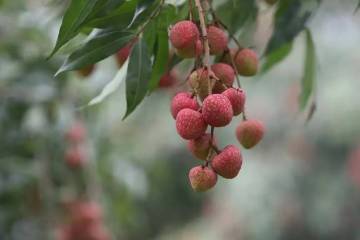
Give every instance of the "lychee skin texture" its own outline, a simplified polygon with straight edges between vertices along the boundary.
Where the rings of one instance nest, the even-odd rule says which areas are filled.
[[[216,81],[216,82],[213,88],[213,93],[221,93],[226,90],[224,83],[227,87],[231,87],[233,85],[235,78],[235,73],[233,69],[230,65],[223,63],[217,63],[211,66],[211,68],[212,70],[216,76],[221,81]]]
[[[176,121],[176,128],[179,135],[183,138],[187,140],[195,139],[200,137],[205,133],[207,126],[201,114],[197,111],[190,109],[187,108],[182,110],[177,114]]]
[[[129,56],[131,51],[132,45],[132,43],[128,43],[127,45],[122,48],[116,53],[116,58],[119,69],[122,66]]]
[[[171,28],[169,37],[172,44],[175,48],[180,49],[189,49],[194,48],[196,42],[199,38],[200,34],[198,29],[196,25],[193,22],[184,20],[186,21],[181,21],[177,23]]]
[[[177,114],[183,109],[187,108],[190,109],[195,110],[195,111],[199,109],[199,106],[196,100],[196,98],[192,98],[190,93],[184,92],[180,92],[173,97],[171,104],[171,113],[174,119],[176,119]]]
[[[210,53],[215,55],[219,55],[223,53],[227,47],[228,42],[228,38],[223,30],[215,26],[210,26],[207,28],[208,42],[209,40]]]
[[[257,74],[259,61],[256,52],[250,49],[245,48],[236,53],[235,52],[234,60],[238,73],[243,76],[253,76]]]
[[[211,135],[207,133],[198,138],[188,141],[188,148],[193,155],[197,158],[202,160],[206,160],[208,156],[209,152],[211,148],[210,141],[211,143]],[[213,137],[212,144],[214,147],[216,144],[215,140]]]
[[[191,169],[188,176],[190,181],[191,186],[195,192],[203,192],[208,190],[215,186],[217,181],[217,175],[213,170],[208,167],[200,166],[198,166]]]
[[[87,66],[83,68],[78,70],[78,74],[82,77],[84,77],[84,78],[89,76],[93,73],[95,69],[95,65],[91,65]]]
[[[249,149],[253,147],[260,142],[264,135],[265,129],[263,123],[257,120],[247,120],[242,122],[241,122],[236,129],[236,135],[238,140],[244,148]]]
[[[207,97],[203,102],[202,111],[202,115],[205,121],[205,122],[214,127],[222,127],[227,125],[231,122],[233,115],[233,111],[231,103],[229,99],[225,96],[221,94],[212,94]]]
[[[239,149],[233,145],[227,145],[221,152],[221,153],[214,157],[211,163],[211,165],[215,172],[221,176],[228,179],[235,178],[238,174],[241,168],[242,164],[242,157],[241,153]]]
[[[222,94],[226,96],[230,101],[232,106],[234,116],[236,116],[242,113],[244,109],[246,96],[245,97],[245,92],[241,89],[230,88],[226,90],[222,93]]]
[[[203,46],[201,41],[199,40],[197,40],[195,44],[190,47],[184,48],[175,48],[175,51],[177,55],[183,58],[193,58],[201,55],[203,51]]]
[[[202,100],[204,100],[209,94],[209,89],[213,89],[215,82],[213,79],[209,79],[208,71],[204,68],[199,68],[192,72],[189,77],[188,82],[189,85],[200,98]]]

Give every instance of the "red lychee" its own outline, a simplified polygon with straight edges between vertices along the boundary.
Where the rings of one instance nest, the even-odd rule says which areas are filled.
[[[222,94],[226,96],[230,101],[232,106],[234,116],[236,116],[243,112],[246,98],[245,93],[242,89],[228,88],[230,89],[225,90]]]
[[[79,168],[83,166],[87,161],[87,157],[86,152],[81,146],[72,146],[66,151],[65,156],[65,162],[69,167],[74,168]]]
[[[84,77],[84,78],[89,76],[93,73],[95,69],[95,65],[91,65],[87,66],[81,69],[77,70],[78,74],[82,77]]]
[[[190,183],[195,192],[202,192],[206,191],[215,186],[215,185],[217,181],[217,175],[213,170],[208,167],[203,166],[199,166],[192,168],[189,172],[189,177]]]
[[[169,88],[175,85],[176,83],[177,78],[176,74],[174,70],[172,70],[167,72],[160,78],[159,82],[158,87],[164,89]]]
[[[231,122],[233,115],[233,111],[231,103],[229,99],[225,96],[221,94],[212,94],[207,97],[203,102],[202,111],[202,115],[205,121],[205,122],[214,127],[222,127],[227,125]]]
[[[126,45],[117,52],[116,55],[117,65],[118,63],[119,68],[122,66],[129,56],[130,54],[133,43],[129,43]]]
[[[211,165],[215,172],[221,176],[229,179],[233,178],[237,176],[241,168],[242,164],[242,156],[239,149],[233,145],[228,145],[216,156],[212,159]]]
[[[171,28],[169,37],[172,44],[176,49],[194,49],[196,42],[199,38],[200,34],[198,28],[193,22],[185,20],[186,21],[182,21],[178,22]]]
[[[190,93],[184,92],[180,92],[173,97],[171,104],[171,113],[174,119],[176,119],[176,117],[179,111],[183,109],[188,108],[196,111],[197,110],[199,109],[199,106],[195,97],[192,97]]]
[[[188,142],[188,148],[193,155],[199,159],[204,160],[206,160],[208,156],[209,152],[211,148],[210,141],[211,143],[211,135],[207,133],[196,139],[190,140]],[[215,140],[213,137],[212,141],[212,145],[215,146],[216,145]]]
[[[235,77],[235,73],[233,69],[230,65],[223,63],[217,63],[213,65],[212,64],[211,68],[214,73],[219,80],[218,82],[217,80],[213,88],[213,93],[221,93],[227,88],[223,85],[225,84],[227,87],[231,87],[233,84]]]
[[[179,135],[183,138],[187,140],[195,139],[200,137],[205,133],[207,126],[202,116],[202,114],[197,111],[187,108],[182,110],[177,114],[176,121],[176,128]]]
[[[195,93],[199,96],[201,100],[204,100],[209,94],[209,90],[211,90],[216,82],[212,79],[209,79],[208,71],[204,68],[199,68],[191,73],[188,79],[188,83]]]
[[[236,130],[236,135],[238,140],[244,148],[249,149],[253,147],[258,143],[260,142],[264,135],[265,129],[263,123],[257,120],[247,120],[242,122],[238,125],[238,126]]]
[[[77,121],[68,129],[65,135],[66,138],[69,142],[74,143],[81,143],[85,141],[86,135],[86,130],[83,123],[81,121]]]
[[[175,51],[177,55],[183,58],[193,58],[199,56],[200,56],[203,51],[203,46],[201,41],[199,40],[198,39],[194,45],[190,47],[184,48],[176,48]]]
[[[207,28],[207,32],[210,50],[210,53],[216,55],[222,54],[225,50],[227,47],[228,42],[228,38],[223,30],[217,27],[212,25]]]
[[[71,209],[71,219],[73,224],[84,225],[88,226],[89,225],[95,223],[99,223],[102,219],[102,210],[98,203],[90,201],[78,201]]]
[[[256,52],[250,49],[246,48],[245,48],[235,53],[234,59],[235,65],[239,74],[243,76],[253,76],[257,74],[259,61]]]

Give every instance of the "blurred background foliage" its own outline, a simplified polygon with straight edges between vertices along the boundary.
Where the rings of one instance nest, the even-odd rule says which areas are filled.
[[[262,75],[242,81],[248,97],[247,107],[249,115],[263,120],[268,128],[263,142],[252,151],[243,151],[245,162],[239,177],[234,181],[221,180],[214,190],[204,194],[193,193],[187,182],[187,169],[197,164],[177,135],[169,110],[169,102],[176,89],[156,90],[127,120],[121,121],[126,109],[126,97],[124,83],[98,105],[83,107],[110,82],[116,80],[117,67],[115,58],[110,57],[98,63],[92,76],[84,78],[75,72],[66,73],[54,78],[54,74],[60,67],[65,55],[77,50],[87,35],[80,34],[51,59],[46,60],[55,43],[62,16],[68,4],[65,0],[1,0],[0,6],[0,239],[53,239],[54,232],[63,221],[64,203],[79,196],[86,196],[99,202],[104,210],[106,224],[114,239],[197,239],[217,240],[270,239],[360,239],[360,98],[359,94],[360,30],[360,13],[353,13],[359,1],[322,1],[320,7],[314,6],[298,11],[299,5],[281,10],[283,14],[276,15],[277,6],[271,7],[260,1],[254,6],[243,1],[233,9],[232,1],[224,1],[215,4],[219,14],[241,42],[264,53],[264,66],[270,65]],[[298,98],[309,68],[304,67],[304,53],[306,48],[305,25],[300,21],[306,21],[316,47],[316,70],[310,82],[316,91],[311,91],[311,102],[318,104],[313,120],[304,125],[308,112],[299,112]],[[86,147],[90,160],[83,170],[74,170],[65,165],[64,155],[67,145],[64,136],[71,125],[78,120],[84,121],[87,131]],[[237,144],[232,127],[219,130],[219,140]],[[236,7],[248,9],[248,16],[239,18]],[[187,62],[179,66],[180,76],[186,76]],[[281,64],[273,68],[274,63],[281,60]],[[275,13],[275,22],[270,21]]]

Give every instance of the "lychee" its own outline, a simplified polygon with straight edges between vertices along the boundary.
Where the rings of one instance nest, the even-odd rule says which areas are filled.
[[[211,54],[218,55],[223,53],[227,47],[228,42],[228,38],[223,30],[215,26],[212,25],[207,28],[207,34],[209,43],[210,51]]]
[[[211,148],[211,142],[214,147],[216,145],[214,137],[211,141],[211,134],[207,134],[207,133],[196,139],[190,140],[188,142],[188,148],[193,155],[199,159],[204,160],[206,160],[208,156],[209,152]]]
[[[214,79],[210,79],[209,77],[208,70],[204,68],[199,68],[191,73],[188,79],[188,83],[195,93],[199,96],[201,100],[204,100],[209,94],[209,89],[210,91],[214,87],[215,81]]]
[[[176,117],[179,111],[183,109],[188,108],[196,111],[197,110],[199,109],[199,106],[195,97],[192,97],[190,93],[184,92],[180,92],[173,97],[171,104],[171,113],[174,119],[176,119]]]
[[[81,201],[74,205],[74,207],[71,211],[71,215],[73,224],[84,225],[88,225],[94,223],[98,223],[102,218],[102,210],[99,205],[98,203],[90,201]]]
[[[65,156],[65,162],[69,167],[74,168],[79,168],[83,166],[86,162],[87,160],[87,156],[85,150],[80,146],[72,146],[66,151]]]
[[[89,76],[93,73],[95,69],[95,65],[89,65],[81,69],[77,70],[78,74],[82,77],[84,77],[84,78]]]
[[[202,116],[200,112],[187,108],[182,110],[177,114],[176,121],[176,128],[179,135],[183,138],[187,140],[195,139],[200,137],[205,133],[207,126],[207,125]]]
[[[242,89],[228,88],[230,89],[225,90],[222,94],[226,96],[230,101],[232,106],[234,116],[236,116],[243,112],[246,98],[245,93]]]
[[[231,103],[229,99],[225,96],[221,94],[212,94],[207,97],[203,102],[202,111],[202,115],[205,121],[205,122],[214,127],[222,127],[227,125],[231,122],[233,115],[233,111]]]
[[[227,145],[219,154],[214,157],[211,163],[211,165],[215,172],[221,176],[229,179],[233,178],[237,176],[241,168],[242,164],[242,157],[239,149],[233,145]]]
[[[120,68],[124,63],[126,61],[130,54],[131,50],[133,44],[131,43],[129,43],[122,48],[116,53],[116,57],[117,63],[119,67]]]
[[[250,49],[246,48],[245,48],[235,53],[234,59],[235,65],[239,74],[243,76],[253,76],[257,74],[259,61],[256,52]]]
[[[163,75],[160,79],[159,82],[158,87],[164,89],[169,88],[175,85],[176,83],[176,76],[174,71],[172,70],[173,71],[169,71],[164,74]]]
[[[182,21],[178,22],[171,28],[169,37],[172,44],[176,49],[194,49],[196,42],[199,38],[200,34],[197,26],[193,22],[185,20],[186,21]]]
[[[189,172],[189,177],[190,183],[195,192],[202,192],[206,191],[215,186],[215,185],[217,181],[217,175],[213,170],[208,167],[202,166],[196,166],[198,167],[193,167]]]
[[[80,121],[78,121],[72,124],[72,125],[67,131],[65,135],[66,138],[69,142],[74,143],[80,143],[84,141],[85,141],[86,135],[86,130],[83,123]]]
[[[264,135],[265,129],[263,123],[257,120],[245,120],[239,124],[236,130],[236,134],[237,138],[241,144],[244,148],[249,149],[253,147],[258,143],[260,142]]]
[[[235,73],[233,69],[230,65],[223,63],[217,63],[213,65],[212,64],[211,68],[214,73],[219,80],[218,82],[217,80],[213,88],[213,93],[221,93],[227,88],[225,87],[230,87],[233,85],[235,77]]]
[[[197,40],[195,44],[190,47],[182,48],[175,48],[175,51],[177,55],[183,58],[192,58],[200,56],[203,51],[203,46],[201,41],[199,40]]]

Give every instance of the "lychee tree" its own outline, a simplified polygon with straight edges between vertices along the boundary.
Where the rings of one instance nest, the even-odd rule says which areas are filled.
[[[80,34],[89,33],[88,37],[79,48],[71,52],[55,75],[76,70],[83,76],[88,76],[99,61],[112,56],[116,57],[121,75],[120,81],[126,81],[126,112],[123,118],[127,118],[147,96],[159,86],[171,86],[171,72],[183,61],[191,61],[191,71],[183,80],[188,86],[175,96],[171,103],[171,113],[175,120],[177,131],[182,138],[188,141],[189,149],[195,157],[204,160],[203,164],[190,170],[189,177],[191,185],[195,191],[204,191],[214,186],[219,175],[225,178],[233,178],[238,175],[243,161],[240,150],[235,145],[228,145],[223,148],[219,147],[214,135],[216,128],[227,126],[236,116],[241,115],[240,122],[236,130],[236,136],[243,148],[252,148],[264,137],[265,126],[260,120],[248,118],[248,114],[252,110],[246,108],[246,89],[242,88],[241,82],[258,74],[264,74],[287,57],[291,50],[295,39],[300,35],[305,37],[304,73],[301,82],[302,90],[299,96],[300,109],[308,111],[308,120],[316,109],[315,94],[316,60],[315,46],[311,32],[307,25],[321,3],[321,0],[268,0],[264,1],[244,0],[238,1],[226,0],[222,1],[200,0],[178,1],[152,0],[82,0],[71,1],[64,15],[56,43],[50,57]],[[243,39],[243,34],[252,39],[250,28],[256,23],[259,11],[273,10],[273,31],[265,49],[261,52],[254,47],[254,43]],[[120,86],[110,81],[101,94],[102,100]],[[90,105],[101,101],[90,101]]]

